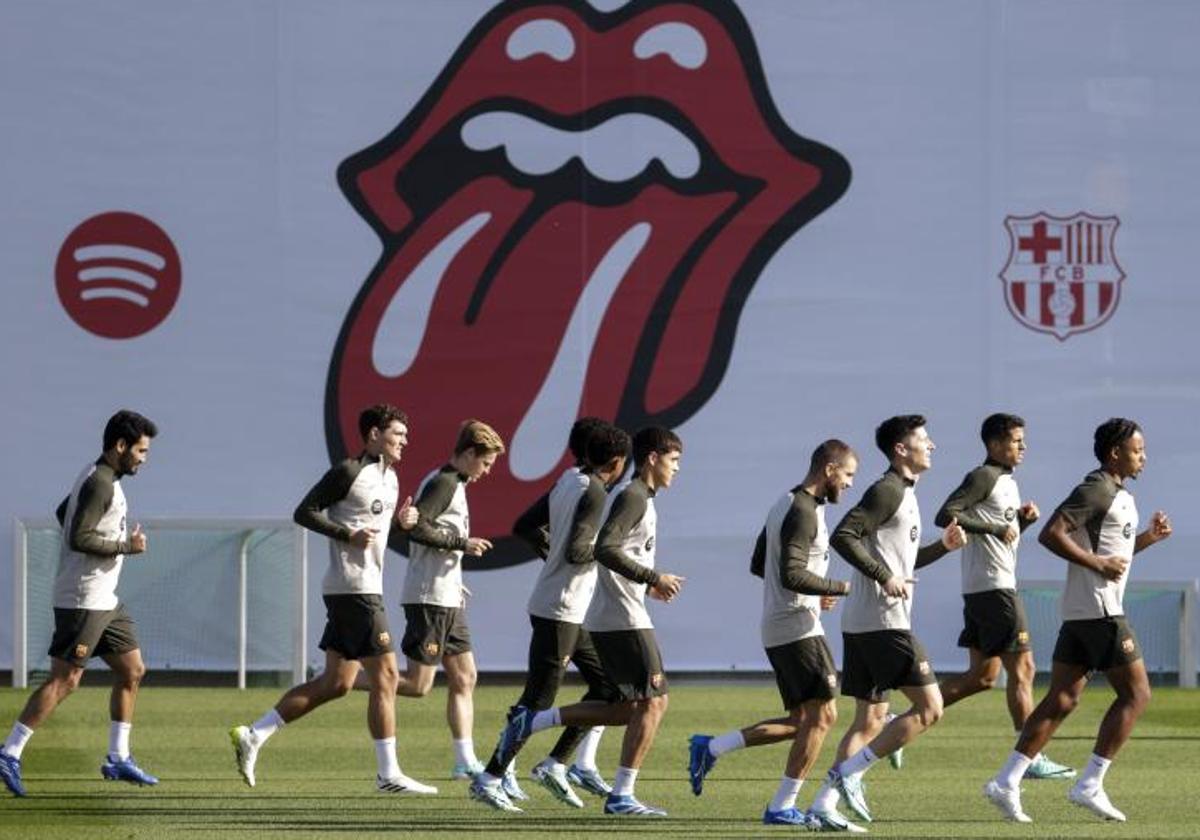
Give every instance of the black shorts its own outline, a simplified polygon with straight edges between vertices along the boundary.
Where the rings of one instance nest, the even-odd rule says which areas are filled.
[[[406,627],[400,648],[408,658],[426,665],[437,665],[443,657],[467,653],[472,650],[469,630],[463,609],[426,604],[404,604]]]
[[[668,691],[667,680],[663,668],[661,654],[652,628],[616,631],[593,631],[591,636],[607,677],[612,684],[619,700],[637,700],[666,695]]]
[[[807,701],[816,700],[826,701],[834,699],[837,682],[837,671],[824,635],[818,635],[798,640],[782,645],[766,648],[766,653],[775,674],[777,684],[785,711],[795,709]]]
[[[382,597],[374,594],[336,594],[323,596],[327,612],[327,622],[319,645],[320,649],[337,653],[345,660],[355,660],[387,654],[394,651]]]
[[[1118,666],[1127,665],[1141,658],[1142,654],[1135,635],[1125,616],[1112,616],[1104,618],[1081,620],[1069,620],[1062,623],[1052,658],[1056,662],[1084,667],[1091,671],[1105,671]]]
[[[102,610],[54,608],[55,628],[48,652],[49,656],[65,661],[78,667],[84,667],[90,657],[122,654],[139,649],[135,624],[122,603],[112,610]]]
[[[1031,649],[1028,625],[1022,601],[1014,590],[998,589],[964,594],[964,628],[958,639],[958,646],[978,650],[986,656],[991,657],[1006,653],[1024,652]]]
[[[618,699],[616,689],[606,675],[590,634],[581,625],[537,616],[530,616],[532,631],[529,650],[527,680],[519,704],[538,710],[550,708],[553,704],[569,663],[573,662],[589,687],[583,699],[611,702]]]
[[[883,630],[860,633],[843,633],[844,647],[844,666],[842,680],[842,694],[872,703],[885,702],[889,689],[934,684],[937,679],[923,647],[917,638],[908,630]]]

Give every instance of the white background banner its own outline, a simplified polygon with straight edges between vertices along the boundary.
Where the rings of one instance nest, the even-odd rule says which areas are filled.
[[[1200,5],[1164,2],[745,2],[741,3],[493,2],[0,2],[0,403],[9,444],[0,496],[0,545],[11,546],[13,517],[48,515],[98,449],[103,422],[117,407],[137,408],[161,425],[148,466],[125,486],[136,517],[284,517],[344,446],[345,419],[374,399],[399,403],[412,417],[413,449],[399,472],[406,493],[447,453],[459,420],[480,415],[514,444],[503,469],[472,490],[472,519],[495,534],[558,473],[569,422],[583,412],[670,423],[685,441],[679,480],[659,498],[659,566],[689,579],[677,603],[653,606],[668,669],[766,668],[758,640],[760,584],[747,573],[749,553],[771,503],[803,476],[812,447],[831,435],[848,440],[863,457],[851,504],[886,465],[871,441],[875,424],[893,413],[924,412],[939,450],[918,489],[928,540],[936,507],[982,455],[978,423],[993,410],[1024,415],[1030,448],[1017,480],[1047,515],[1092,465],[1091,432],[1107,416],[1132,416],[1145,426],[1150,463],[1134,488],[1144,520],[1158,507],[1174,515],[1175,538],[1135,560],[1134,579],[1196,578],[1195,484],[1200,375],[1193,242],[1200,220],[1194,173],[1200,138]],[[470,618],[481,670],[521,667],[529,634],[524,609],[536,565],[469,572]],[[962,664],[958,560],[921,571],[914,625],[939,669]],[[1065,568],[1029,538],[1021,550],[1020,576],[1062,579]],[[395,633],[404,559],[392,554],[385,575]],[[0,622],[0,668],[11,664],[11,622]],[[12,564],[0,563],[0,604],[11,604]],[[315,582],[327,551],[311,537]],[[313,646],[324,614],[313,591]],[[836,612],[825,624],[839,652]]]

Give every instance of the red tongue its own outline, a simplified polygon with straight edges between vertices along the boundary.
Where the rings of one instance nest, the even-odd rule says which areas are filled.
[[[557,439],[540,443],[561,452],[557,465],[538,478],[526,480],[513,475],[507,456],[498,460],[490,475],[471,490],[472,532],[487,537],[507,536],[516,517],[548,488],[570,460],[565,445],[569,425],[581,414],[615,417],[629,381],[639,340],[662,289],[686,252],[735,200],[733,193],[685,197],[653,184],[631,202],[613,207],[598,207],[571,201],[552,206],[520,237],[488,287],[472,324],[465,317],[486,266],[535,196],[489,176],[470,183],[409,234],[395,252],[385,257],[352,317],[336,372],[335,390],[340,436],[350,450],[357,441],[357,414],[363,407],[383,400],[407,410],[411,421],[410,441],[401,466],[403,486],[412,486],[449,456],[461,421],[474,416],[493,425],[509,445],[546,379],[588,278],[614,242],[639,222],[650,224],[649,238],[608,303],[590,353],[580,407],[562,420]],[[376,336],[389,303],[413,270],[450,233],[481,212],[492,216],[450,262],[436,293],[419,351],[408,369],[393,377],[380,374],[372,360]],[[561,347],[563,353],[588,352],[589,347]],[[707,348],[712,335],[695,336]],[[602,316],[598,310],[590,312],[591,321]]]

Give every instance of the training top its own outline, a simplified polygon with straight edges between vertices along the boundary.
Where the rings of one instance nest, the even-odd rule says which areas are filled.
[[[605,484],[594,475],[573,468],[565,471],[549,494],[547,501],[549,520],[548,550],[527,605],[529,615],[581,625],[592,599],[596,585],[597,569],[594,561],[594,547],[606,500]]]
[[[53,595],[53,606],[59,609],[113,610],[118,604],[116,589],[125,553],[128,549],[126,525],[127,503],[117,473],[102,458],[82,470],[68,496],[58,507],[56,514],[64,529]]]
[[[1133,495],[1111,475],[1101,470],[1095,470],[1087,475],[1054,513],[1061,515],[1071,529],[1070,536],[1082,550],[1101,556],[1119,556],[1133,562],[1139,518]],[[1092,619],[1123,615],[1123,595],[1131,568],[1115,581],[1108,580],[1098,573],[1081,565],[1069,563],[1067,573],[1067,580],[1062,599],[1062,615],[1064,620]]]
[[[597,569],[597,586],[583,625],[589,631],[604,632],[654,628],[644,603],[646,586],[657,584],[659,576],[655,569],[656,512],[653,500],[654,493],[641,478],[634,478],[619,485],[613,492],[608,512],[596,543],[594,554],[596,561],[605,568]]]
[[[448,464],[428,474],[419,487],[416,505],[419,513],[418,523],[410,532],[409,560],[401,595],[401,604],[423,604],[453,608],[464,607],[462,559],[470,533],[466,489],[467,478]]]
[[[858,504],[849,511],[836,528],[830,545],[856,570],[843,612],[841,626],[844,633],[859,633],[883,630],[911,630],[912,598],[888,597],[880,585],[894,575],[909,579],[915,570],[945,555],[947,550],[940,540],[919,548],[921,528],[920,514],[912,480],[906,479],[892,468],[866,490]]]
[[[395,538],[390,529],[398,495],[398,480],[394,469],[385,465],[382,459],[363,452],[358,457],[346,459],[332,467],[308,492],[294,511],[294,521],[307,529],[326,536],[329,540],[330,562],[322,582],[322,592],[326,595],[351,594],[383,594],[382,574],[387,544]],[[377,529],[374,541],[364,549],[348,542],[352,533],[364,529]]]
[[[968,535],[968,540],[961,553],[962,593],[967,594],[1000,589],[1015,590],[1017,553],[1019,538],[1011,544],[1005,542],[1004,536],[1010,526],[1016,526],[1020,533],[1032,523],[1020,516],[1020,493],[1011,469],[989,459],[966,475],[960,485],[947,499],[935,517],[935,525],[945,529],[954,517]]]
[[[829,562],[829,537],[825,517],[825,502],[798,486],[782,496],[771,508],[757,542],[751,564],[751,572],[763,578],[763,607],[761,628],[762,646],[769,648],[824,634],[820,618],[820,596],[846,594],[847,583],[826,578]]]

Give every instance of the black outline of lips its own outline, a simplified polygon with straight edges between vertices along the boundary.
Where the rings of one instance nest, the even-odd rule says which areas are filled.
[[[345,346],[364,301],[390,256],[419,228],[433,208],[422,208],[406,201],[413,215],[401,231],[391,231],[368,204],[358,187],[358,176],[402,149],[427,118],[474,49],[500,22],[523,10],[536,7],[560,7],[572,12],[597,34],[608,31],[649,10],[663,6],[695,6],[712,16],[724,28],[737,52],[757,108],[776,142],[787,152],[819,170],[821,181],[764,231],[730,281],[701,375],[692,389],[665,410],[650,414],[641,403],[653,365],[633,365],[622,395],[615,422],[629,430],[651,424],[674,427],[696,413],[717,390],[727,369],[742,308],[763,267],[795,232],[832,205],[846,192],[852,175],[848,161],[834,149],[796,134],[780,116],[770,97],[757,48],[747,22],[731,0],[637,0],[611,12],[601,12],[582,0],[512,0],[497,4],[477,22],[423,96],[398,125],[382,139],[343,161],[336,170],[339,187],[356,212],[374,229],[384,246],[379,258],[353,300],[340,329],[326,378],[325,425],[328,453],[334,462],[350,454],[339,425],[338,384]],[[675,118],[670,101],[632,98],[602,102],[582,114],[570,116],[549,113],[522,99],[480,101],[450,122],[436,137],[445,137],[471,115],[498,108],[527,114],[552,124],[577,128],[593,125],[616,110],[649,112],[682,130],[702,152],[702,173],[707,167],[711,177],[702,180],[707,192],[714,179],[728,186],[746,180],[724,167],[708,143],[690,123]],[[707,229],[668,278],[650,312],[635,351],[635,359],[656,359],[671,313],[687,279],[690,256],[701,255],[725,224]],[[528,547],[514,536],[496,535],[493,550],[484,557],[464,557],[464,569],[502,568],[532,560]],[[611,189],[636,191],[650,181],[686,191],[656,160],[637,179]],[[505,253],[498,251],[478,285],[465,320],[470,323]],[[515,184],[521,176],[509,167],[499,169],[494,162],[480,171],[503,171]],[[727,220],[743,207],[744,191],[737,190],[742,197],[722,218]],[[603,189],[589,192],[589,199],[603,198]],[[581,179],[582,174],[568,165],[568,176]],[[407,176],[403,170],[397,176],[398,183]]]

